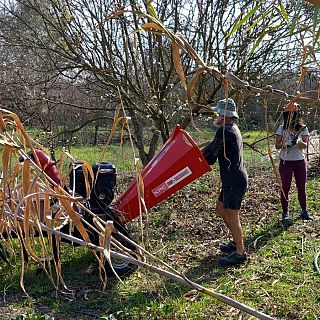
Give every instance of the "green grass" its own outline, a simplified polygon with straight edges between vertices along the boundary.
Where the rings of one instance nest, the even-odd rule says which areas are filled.
[[[249,173],[249,189],[244,202],[242,212],[242,222],[250,260],[245,265],[238,268],[224,269],[218,266],[217,259],[220,255],[218,247],[220,242],[226,240],[229,236],[222,222],[213,212],[218,190],[218,165],[213,166],[213,171],[189,185],[149,212],[147,247],[151,252],[194,281],[206,287],[223,294],[278,319],[306,319],[315,320],[320,318],[320,275],[313,269],[313,258],[320,249],[319,238],[320,223],[318,211],[320,206],[320,177],[316,176],[308,181],[308,202],[310,210],[318,219],[312,222],[303,222],[296,218],[292,226],[284,226],[279,223],[279,206],[278,191],[269,160],[253,151],[245,150],[246,163]],[[135,272],[121,282],[109,278],[107,289],[103,292],[97,269],[97,264],[89,250],[79,247],[75,249],[64,243],[62,258],[64,280],[71,291],[57,292],[43,273],[37,272],[38,266],[32,261],[26,266],[25,279],[25,286],[30,298],[26,297],[19,285],[20,273],[20,264],[18,252],[15,242],[12,243],[16,255],[10,266],[0,261],[0,319],[20,319],[41,320],[49,317],[66,320],[105,319],[169,319],[250,319],[249,316],[209,296],[192,291],[192,288],[181,285],[144,269]],[[105,160],[113,162],[119,171],[127,172],[131,169],[129,151],[127,156],[121,157],[118,149],[112,146]],[[71,149],[71,153],[79,159],[85,159],[92,163],[100,156],[101,148],[85,148]],[[290,201],[290,210],[295,218],[300,213],[296,193],[293,185]],[[140,236],[139,220],[128,223],[138,243]]]
[[[122,147],[117,146],[113,145],[109,145],[106,150],[104,157],[101,159],[104,150],[104,146],[99,146],[91,147],[93,146],[75,147],[71,147],[69,151],[76,161],[86,160],[90,163],[94,163],[100,160],[107,161],[113,163],[116,167],[119,172],[133,172],[134,157],[132,148],[127,144]],[[61,153],[61,150],[59,148],[57,152],[58,157]],[[135,150],[135,155],[138,156],[137,150]]]

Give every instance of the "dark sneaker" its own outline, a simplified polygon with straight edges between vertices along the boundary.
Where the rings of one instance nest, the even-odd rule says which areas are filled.
[[[313,217],[307,212],[309,211],[302,211],[300,215],[300,216],[302,219],[303,220],[313,220]]]
[[[247,254],[245,253],[242,255],[240,255],[235,252],[233,252],[228,256],[219,258],[218,261],[219,265],[223,267],[227,267],[236,266],[245,263],[245,262],[247,259]]]
[[[222,252],[227,253],[231,253],[235,251],[236,251],[236,245],[234,241],[230,241],[229,243],[225,244],[221,244],[220,247],[219,247]]]
[[[283,212],[282,215],[282,222],[289,222],[290,220],[290,216],[289,212]]]

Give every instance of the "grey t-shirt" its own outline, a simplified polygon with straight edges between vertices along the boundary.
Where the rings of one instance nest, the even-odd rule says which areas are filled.
[[[305,159],[305,156],[304,149],[300,148],[296,143],[296,145],[286,148],[288,147],[283,147],[280,152],[280,159],[287,161],[292,161],[301,160]],[[276,133],[277,135],[282,136],[282,141],[283,143],[289,140],[292,140],[294,133],[291,133],[290,130],[284,130],[283,125],[280,125]],[[307,127],[299,134],[298,138],[300,138],[303,136],[309,136],[309,132]]]
[[[243,185],[247,185],[248,179],[243,160],[243,144],[240,130],[236,124],[226,124],[217,130],[214,140],[202,150],[202,152],[207,161],[210,165],[214,164],[218,158],[219,163],[221,180],[223,186]]]

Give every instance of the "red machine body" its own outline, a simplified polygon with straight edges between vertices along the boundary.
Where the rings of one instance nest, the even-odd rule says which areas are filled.
[[[36,149],[35,148],[35,153],[40,163],[41,167],[43,170],[55,183],[60,184],[60,176],[58,170],[56,166],[56,162],[50,159],[42,150]]]
[[[147,209],[151,208],[202,175],[211,170],[200,149],[186,131],[177,126],[171,136],[154,158],[148,164],[142,171],[142,175],[144,186],[144,200]],[[112,207],[125,219],[124,223],[129,221],[140,215],[137,180],[133,180],[131,184],[118,199]]]

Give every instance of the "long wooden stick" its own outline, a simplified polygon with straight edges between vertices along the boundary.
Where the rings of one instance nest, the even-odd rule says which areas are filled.
[[[189,286],[198,291],[206,294],[213,297],[246,313],[254,316],[259,319],[266,320],[272,320],[275,319],[246,305],[235,300],[229,297],[206,288],[182,276],[170,272],[154,266],[143,261],[138,260],[120,253],[110,250],[111,257],[124,260],[135,265],[144,267],[152,271],[172,280],[180,283],[184,285]],[[59,231],[54,230],[48,227],[41,223],[41,228],[46,232],[60,236],[60,237],[83,246],[85,246],[96,251],[103,252],[104,248],[85,241],[81,239],[71,236]],[[32,225],[33,223],[31,220],[30,222]]]

